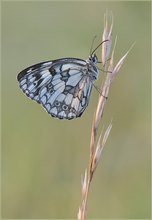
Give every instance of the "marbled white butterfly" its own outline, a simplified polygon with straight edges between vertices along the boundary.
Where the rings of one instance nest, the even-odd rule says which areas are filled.
[[[23,92],[30,98],[42,105],[49,114],[54,117],[61,119],[73,119],[77,117],[80,117],[88,105],[92,88],[93,86],[93,82],[97,79],[99,71],[98,72],[97,64],[99,63],[95,51],[104,41],[97,46],[90,55],[88,60],[84,60],[76,58],[65,58],[48,61],[33,65],[25,69],[18,74],[17,79],[19,81],[19,85]]]

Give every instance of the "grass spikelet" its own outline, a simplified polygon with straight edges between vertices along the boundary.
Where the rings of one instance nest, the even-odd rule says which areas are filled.
[[[101,92],[99,93],[99,97],[95,113],[93,119],[91,131],[90,144],[90,154],[88,163],[88,167],[85,172],[84,176],[82,179],[81,202],[77,216],[77,220],[83,220],[86,218],[87,210],[88,196],[91,183],[92,180],[97,167],[101,159],[103,151],[111,130],[112,128],[112,124],[111,122],[103,135],[103,131],[99,137],[98,141],[96,141],[98,133],[99,133],[99,125],[100,125],[103,114],[109,93],[110,87],[113,81],[118,73],[126,58],[129,52],[132,48],[134,45],[134,43],[131,47],[125,54],[118,62],[114,68],[114,54],[116,45],[117,37],[115,40],[114,47],[111,53],[110,54],[112,43],[112,37],[113,21],[113,17],[111,12],[111,24],[109,25],[108,20],[108,16],[107,12],[104,16],[104,28],[102,38],[102,49],[101,54],[104,70],[107,74],[105,80],[101,84],[101,89],[100,87]]]

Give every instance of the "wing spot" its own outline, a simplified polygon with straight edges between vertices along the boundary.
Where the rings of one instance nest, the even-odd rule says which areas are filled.
[[[58,116],[61,120],[62,119],[66,118],[66,115],[64,111],[60,111],[62,112],[59,112]]]
[[[25,90],[25,94],[28,95],[29,93],[29,91],[27,90]]]
[[[68,118],[71,119],[75,118],[77,116],[73,113],[71,111],[68,115]]]
[[[51,116],[52,114],[55,118],[57,114],[57,108],[55,107],[50,110]]]
[[[52,89],[49,90],[50,95],[52,95],[54,92],[54,90]]]
[[[68,106],[64,104],[62,107],[62,108],[64,111],[68,110]]]
[[[48,86],[48,89],[50,89],[52,88],[52,84],[50,84],[52,83],[48,84],[47,88]]]
[[[53,77],[54,76],[55,76],[57,72],[56,72],[55,68],[51,67],[50,69],[49,67],[49,71]]]
[[[76,110],[74,108],[70,108],[70,112],[76,114]]]
[[[36,86],[37,84],[37,82],[33,82],[33,85]]]
[[[56,100],[54,104],[57,108],[58,107],[60,106],[60,102]]]

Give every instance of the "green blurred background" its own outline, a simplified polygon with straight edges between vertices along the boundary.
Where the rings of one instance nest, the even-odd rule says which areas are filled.
[[[71,121],[58,120],[50,117],[40,106],[23,95],[16,80],[17,74],[23,69],[33,64],[47,60],[65,57],[76,57],[84,59],[88,58],[91,42],[95,34],[99,35],[96,44],[101,41],[101,36],[103,29],[103,16],[106,10],[112,11],[114,18],[113,38],[118,37],[115,55],[115,63],[119,60],[135,40],[135,46],[129,54],[116,79],[112,86],[100,128],[108,125],[113,118],[113,127],[104,151],[101,163],[96,171],[92,184],[89,196],[88,209],[88,218],[134,218],[139,219],[150,218],[150,57],[150,2],[49,2],[8,2],[2,2],[2,218],[75,218],[77,213],[81,198],[80,192],[81,188],[80,179],[87,165],[89,152],[90,132],[93,114],[95,110],[98,98],[97,91],[93,91],[89,105],[82,117]],[[96,85],[100,85],[103,72]],[[100,49],[97,54],[100,56]]]

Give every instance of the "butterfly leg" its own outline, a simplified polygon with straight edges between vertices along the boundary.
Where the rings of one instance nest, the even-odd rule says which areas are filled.
[[[98,93],[106,99],[108,99],[108,97],[107,97],[102,94],[102,90],[99,88],[92,82],[93,86],[96,90],[98,92],[100,92]]]
[[[102,69],[101,70],[98,66],[97,69],[105,73],[112,73],[112,71],[107,71]]]

